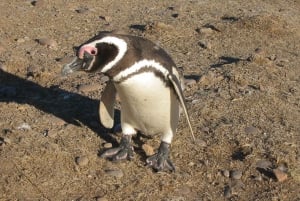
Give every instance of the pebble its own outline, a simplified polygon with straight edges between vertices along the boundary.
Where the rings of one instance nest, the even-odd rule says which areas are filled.
[[[230,172],[226,169],[222,171],[223,176],[229,178],[230,176]]]
[[[253,126],[248,126],[250,127],[246,127],[244,130],[246,134],[254,134],[258,132],[258,129],[257,128]]]
[[[266,169],[264,170],[271,168],[272,167],[272,163],[270,161],[266,160],[262,159],[264,160],[260,160],[256,162],[256,166],[257,168]]]
[[[7,71],[7,66],[1,62],[0,62],[0,70],[2,70],[2,71]],[[0,53],[1,54],[1,52]],[[1,51],[1,50],[0,50]]]
[[[89,11],[89,8],[83,7],[84,8],[79,8],[75,10],[77,13],[81,14],[85,13]]]
[[[238,170],[234,170],[230,171],[230,178],[237,180],[241,179],[242,175],[242,171]]]
[[[153,147],[147,144],[143,144],[142,147],[142,148],[145,152],[146,156],[151,156],[155,154]]]
[[[89,160],[87,156],[80,156],[82,157],[77,157],[76,156],[75,161],[78,166],[86,166],[88,164]]]
[[[277,168],[273,170],[273,172],[278,182],[282,182],[286,180],[288,177],[287,173],[286,173],[282,171],[278,168]]]
[[[106,149],[112,148],[112,143],[106,143],[102,146]]]
[[[108,199],[104,197],[98,197],[97,196],[96,201],[108,201]]]
[[[78,90],[82,92],[89,92],[99,90],[103,87],[99,84],[82,84],[84,85],[79,85]]]
[[[108,169],[104,171],[106,172],[105,173],[109,175],[110,176],[117,177],[115,178],[120,178],[124,176],[123,171],[119,169]]]
[[[107,76],[101,76],[100,81],[101,83],[105,83],[105,82],[109,81],[109,77]]]
[[[55,40],[48,38],[41,38],[37,40],[40,45],[45,46],[46,46],[52,49],[56,49],[58,46],[57,42]]]
[[[197,83],[196,80],[192,79],[184,79],[184,82],[185,86],[191,87],[192,86],[196,84]]]
[[[45,2],[42,0],[34,0],[36,1],[32,1],[31,4],[36,7],[40,7],[44,5]]]
[[[210,35],[214,33],[214,30],[212,28],[206,27],[202,27],[204,28],[197,28],[196,31],[197,32],[200,34]]]
[[[24,123],[20,124],[17,128],[19,130],[30,130],[31,128],[31,126],[30,125],[26,123]]]
[[[166,30],[164,31],[169,31],[174,30],[174,27],[172,25],[166,24],[162,22],[156,22],[158,23],[154,23],[153,27],[157,29]]]
[[[4,143],[9,144],[11,144],[11,140],[9,138],[5,137],[3,139]]]
[[[230,186],[225,186],[224,191],[224,195],[226,198],[230,198],[232,194],[232,190],[231,190]]]
[[[209,42],[203,41],[199,41],[198,44],[201,48],[206,49],[211,49],[212,47],[211,43]]]

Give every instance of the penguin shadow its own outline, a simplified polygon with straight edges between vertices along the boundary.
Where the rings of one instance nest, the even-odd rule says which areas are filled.
[[[0,102],[14,102],[20,104],[29,104],[42,111],[53,115],[64,120],[68,124],[72,124],[78,126],[85,125],[88,127],[104,140],[114,145],[118,144],[116,140],[110,133],[111,130],[103,127],[100,123],[98,114],[99,100],[92,99],[88,97],[61,89],[57,86],[45,87],[39,85],[29,80],[24,79],[4,71],[0,69]],[[116,123],[119,123],[120,111],[116,111]]]

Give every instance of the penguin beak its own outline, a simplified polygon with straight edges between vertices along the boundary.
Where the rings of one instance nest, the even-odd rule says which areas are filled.
[[[63,66],[61,73],[64,77],[65,76],[76,71],[80,70],[82,67],[84,62],[83,59],[81,59],[77,57],[72,61],[72,62],[67,64]]]
[[[71,63],[64,65],[63,69],[62,67],[62,72],[61,72],[63,76],[65,76],[76,71],[90,71],[94,64],[95,60],[95,56],[88,53],[89,52],[84,52],[83,58],[76,57]]]

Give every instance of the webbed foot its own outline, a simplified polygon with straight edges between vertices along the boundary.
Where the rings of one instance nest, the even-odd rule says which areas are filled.
[[[123,160],[128,159],[126,160],[130,160],[134,158],[134,150],[132,145],[131,144],[131,136],[127,135],[126,135],[122,137],[119,147],[115,148],[112,148],[107,150],[103,153],[101,155],[102,158],[108,158],[114,161]]]
[[[169,158],[169,144],[164,142],[161,142],[158,152],[152,156],[149,157],[146,161],[148,166],[151,166],[155,171],[160,172],[158,171],[168,170],[172,172],[175,171],[175,168],[173,164]]]

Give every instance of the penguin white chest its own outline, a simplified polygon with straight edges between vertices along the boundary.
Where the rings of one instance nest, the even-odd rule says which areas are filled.
[[[173,91],[158,77],[152,72],[144,72],[132,76],[118,84],[115,84],[117,91],[121,100],[121,123],[123,131],[124,132],[131,129],[139,130],[147,134],[170,133],[174,133],[178,122],[179,114],[179,104]]]

